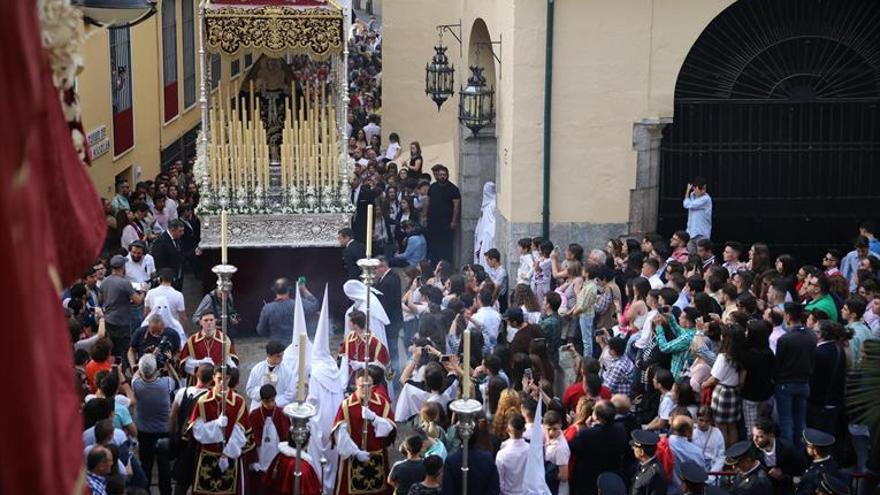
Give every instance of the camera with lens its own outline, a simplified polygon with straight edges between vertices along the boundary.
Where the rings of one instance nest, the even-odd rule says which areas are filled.
[[[173,354],[174,349],[172,343],[168,338],[163,336],[158,345],[154,349],[154,353],[158,370],[162,370],[165,368],[168,361]]]

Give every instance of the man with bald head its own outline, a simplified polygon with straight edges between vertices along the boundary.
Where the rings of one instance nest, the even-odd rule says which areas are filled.
[[[102,495],[106,494],[107,477],[112,472],[113,466],[113,457],[111,452],[108,448],[101,445],[95,445],[89,452],[87,456],[87,483],[92,494],[97,495]]]
[[[276,298],[263,306],[256,329],[259,335],[266,336],[271,340],[279,342],[287,346],[292,342],[295,301],[291,296],[293,288],[292,282],[286,278],[279,278],[273,284],[272,289]],[[304,312],[306,315],[318,311],[318,304],[316,298],[311,293],[304,289],[304,282],[300,282],[297,287],[301,292]]]
[[[702,449],[695,444],[691,442],[691,438],[693,430],[693,421],[688,415],[680,414],[673,417],[668,440],[669,446],[674,458],[673,475],[670,482],[676,486],[680,486],[681,480],[681,466],[691,461],[705,467],[705,461],[702,453]]]

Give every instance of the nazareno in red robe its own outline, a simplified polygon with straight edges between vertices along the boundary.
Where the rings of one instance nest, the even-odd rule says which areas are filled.
[[[391,494],[392,490],[387,482],[390,466],[387,444],[392,437],[376,437],[373,425],[368,423],[366,449],[363,449],[363,431],[362,404],[357,399],[356,395],[352,394],[341,403],[330,435],[335,435],[337,430],[342,424],[346,424],[350,437],[358,447],[370,453],[371,459],[366,463],[360,463],[354,456],[340,460],[337,478],[336,495],[374,495]],[[379,417],[384,418],[394,423],[393,412],[390,403],[384,396],[373,392],[368,403],[368,408]]]

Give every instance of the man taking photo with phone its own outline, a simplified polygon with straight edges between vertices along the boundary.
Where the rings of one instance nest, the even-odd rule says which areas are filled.
[[[690,237],[687,245],[689,254],[695,254],[697,243],[702,238],[711,239],[712,219],[712,200],[707,191],[706,181],[701,177],[696,177],[692,182],[687,185],[683,201],[683,206],[688,212],[687,226],[686,230]]]

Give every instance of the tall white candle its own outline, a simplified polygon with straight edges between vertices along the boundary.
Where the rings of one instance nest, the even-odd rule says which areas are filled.
[[[371,204],[367,206],[367,226],[366,235],[366,257],[371,259],[372,255],[373,226],[373,205]]]
[[[226,265],[227,261],[227,213],[225,209],[221,211],[221,263]]]
[[[467,399],[471,398],[471,363],[470,359],[471,355],[471,345],[470,330],[466,329],[463,333],[464,345],[464,353],[463,360],[464,358],[463,379],[463,397]]]
[[[298,372],[297,395],[297,401],[301,403],[305,401],[305,364],[306,358],[305,354],[306,346],[306,334],[301,334],[299,339],[298,360]]]

